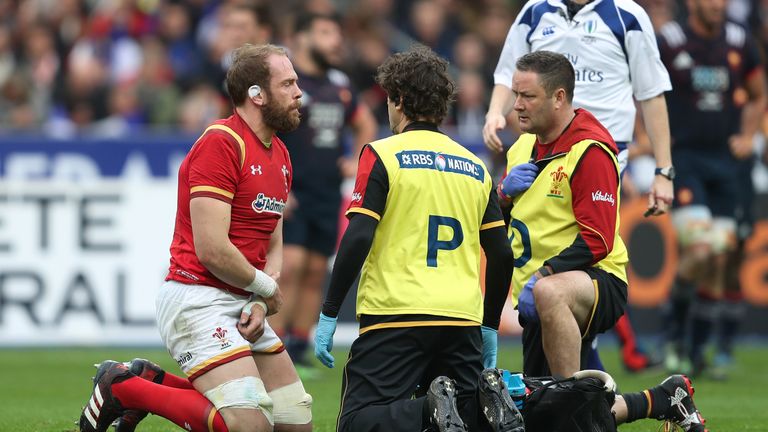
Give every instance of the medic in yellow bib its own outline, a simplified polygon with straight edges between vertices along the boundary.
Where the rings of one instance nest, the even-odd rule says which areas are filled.
[[[482,161],[438,129],[457,90],[448,72],[448,63],[428,48],[416,45],[408,51],[391,55],[377,69],[376,80],[387,94],[388,117],[393,136],[365,145],[360,158],[354,192],[347,214],[350,223],[342,238],[315,334],[315,355],[327,368],[336,365],[331,353],[338,314],[347,293],[360,273],[356,311],[360,324],[360,336],[353,342],[343,373],[341,406],[336,430],[340,432],[419,431],[459,432],[486,430],[493,432],[522,432],[524,424],[496,368],[498,326],[510,285],[513,259],[494,185]],[[480,248],[486,253],[485,296],[480,290]]]
[[[507,153],[507,174],[497,188],[500,197],[511,209],[510,237],[515,258],[513,287],[523,328],[524,373],[537,376],[553,374],[569,377],[582,368],[591,341],[595,335],[611,328],[623,312],[626,302],[626,275],[627,251],[619,235],[619,183],[616,145],[608,132],[588,111],[572,107],[574,73],[570,62],[561,55],[543,51],[525,55],[519,59],[513,81],[514,106],[523,134]]]

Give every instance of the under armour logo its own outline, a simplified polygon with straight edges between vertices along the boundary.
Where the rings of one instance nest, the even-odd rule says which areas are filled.
[[[250,167],[252,176],[257,174],[262,175],[262,169],[261,165],[255,166],[256,165],[251,165]]]

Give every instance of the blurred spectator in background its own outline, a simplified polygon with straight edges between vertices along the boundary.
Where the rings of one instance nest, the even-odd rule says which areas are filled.
[[[49,131],[53,136],[65,137],[77,132],[86,130],[90,125],[107,117],[108,113],[107,101],[109,91],[107,66],[96,56],[95,47],[84,42],[73,47],[68,57],[65,74],[65,81],[54,89],[54,99],[55,103],[50,121]]]
[[[341,25],[337,16],[309,13],[299,15],[295,27],[296,33],[292,44],[294,65],[303,93],[301,110],[302,120],[298,129],[281,135],[291,155],[294,175],[284,220],[283,270],[280,285],[285,297],[285,305],[281,313],[269,318],[269,322],[281,336],[292,359],[298,365],[309,366],[305,357],[310,332],[316,321],[328,269],[328,259],[335,253],[338,236],[342,179],[355,176],[358,156],[363,145],[375,139],[377,130],[376,123],[367,106],[359,103],[346,75],[334,68],[343,64],[345,52]],[[345,151],[345,135],[348,127],[353,134],[351,151]]]
[[[419,0],[414,2],[411,8],[408,28],[408,32],[414,39],[419,41],[431,48],[440,55],[448,59],[452,59],[452,50],[453,44],[460,30],[455,22],[451,22],[444,4],[436,0]]]
[[[487,55],[487,47],[483,40],[477,33],[467,32],[460,36],[454,45],[454,60],[453,65],[456,69],[457,83],[459,90],[456,101],[449,115],[449,122],[455,129],[458,141],[477,153],[479,149],[483,149],[482,130],[485,121],[484,117],[488,107],[489,89],[493,87],[492,74],[492,64],[486,61]],[[493,177],[500,175],[499,170],[505,163],[503,155],[492,154],[488,165]]]
[[[17,69],[17,61],[13,49],[10,28],[4,24],[0,24],[0,125],[6,128],[19,128],[32,127],[34,122],[34,114],[29,103],[29,85]]]
[[[226,93],[223,84],[228,68],[231,63],[233,50],[245,43],[249,43],[257,45],[270,42],[272,37],[272,31],[267,7],[245,3],[239,4],[230,2],[222,4],[215,15],[216,25],[209,35],[212,39],[206,41],[206,54],[203,60],[203,75],[208,82],[221,91],[222,95]]]
[[[140,8],[140,3],[128,1],[98,3],[89,27],[88,36],[77,43],[92,47],[96,55],[107,67],[109,74],[109,83],[117,85],[134,80],[138,75],[143,59],[139,42],[141,38],[152,34],[154,30],[152,18],[148,11]]]
[[[12,76],[17,66],[12,44],[12,36],[8,25],[0,24],[0,86],[5,84],[8,79]]]
[[[456,40],[453,51],[453,57],[454,59],[453,66],[463,71],[472,71],[480,73],[482,78],[490,80],[492,73],[490,63],[485,60],[487,59],[486,48],[482,39],[476,33],[465,33]]]
[[[173,59],[169,52],[169,46],[165,45],[158,37],[145,37],[142,44],[143,63],[138,77],[136,90],[142,113],[142,118],[145,123],[151,126],[169,125],[175,123],[178,116],[177,110],[181,97],[180,82],[174,78],[179,77],[174,68]]]
[[[514,20],[520,8],[525,2],[521,2],[516,8],[510,8],[507,2],[500,1],[488,1],[488,7],[484,9],[479,22],[473,30],[478,33],[483,40],[487,48],[487,55],[486,61],[493,68],[491,59],[495,59],[499,58],[505,42],[507,33]]]
[[[352,48],[354,57],[357,61],[351,64],[349,68],[353,85],[358,91],[358,96],[361,102],[371,107],[378,125],[383,125],[387,123],[386,94],[374,80],[376,68],[390,55],[390,50],[386,36],[381,30],[372,30],[355,37]]]
[[[30,85],[27,79],[20,73],[16,72],[5,79],[0,90],[0,125],[9,128],[31,128],[35,125],[36,117],[31,104]]]
[[[47,114],[51,96],[56,77],[60,72],[60,60],[55,48],[54,36],[50,29],[42,23],[37,23],[26,28],[24,43],[24,56],[22,61],[19,65],[19,72],[30,82],[28,102],[34,116],[27,126],[40,125]]]
[[[108,105],[108,116],[91,127],[90,132],[101,137],[118,137],[127,135],[136,131],[137,126],[144,123],[144,117],[139,102],[135,83],[125,83],[109,88]]]
[[[192,133],[196,133],[202,130],[214,120],[223,116],[230,108],[226,100],[221,97],[218,90],[210,85],[201,83],[187,92],[181,102],[179,113],[178,125],[183,132]]]
[[[707,365],[704,350],[715,325],[719,320],[722,333],[715,364],[723,371],[732,363],[730,346],[743,314],[738,279],[742,245],[751,232],[753,141],[766,110],[766,89],[764,67],[755,41],[744,27],[726,19],[727,0],[686,0],[688,17],[685,21],[668,23],[661,28],[659,40],[662,59],[670,72],[674,90],[669,93],[670,121],[674,143],[673,160],[679,174],[675,183],[675,209],[672,214],[681,248],[678,272],[671,296],[666,326],[668,338],[667,368],[699,374]],[[690,340],[686,339],[688,319],[690,322]],[[689,310],[695,298],[695,306]]]
[[[454,62],[452,72],[457,80],[464,71],[476,73],[489,83],[491,63],[486,60],[500,54],[505,34],[521,4],[504,0],[483,0],[475,3],[462,0],[362,0],[353,2],[326,0],[162,0],[154,1],[27,0],[23,1],[0,1],[0,124],[11,129],[41,129],[55,137],[69,137],[75,134],[106,131],[96,122],[126,117],[110,109],[110,94],[127,98],[134,92],[139,104],[129,123],[131,127],[109,130],[109,136],[149,128],[188,128],[197,123],[192,117],[209,117],[206,113],[218,111],[219,100],[226,101],[226,94],[221,84],[234,47],[246,42],[257,44],[275,42],[290,45],[295,32],[294,22],[297,15],[304,12],[327,14],[339,7],[343,15],[340,23],[350,37],[341,42],[351,54],[340,68],[348,72],[361,100],[369,105],[381,127],[387,124],[385,95],[373,80],[375,68],[392,52],[405,51],[413,42],[423,42]],[[205,83],[219,92],[212,106],[193,114],[190,106],[181,107],[180,102],[197,100]]]
[[[361,0],[353,5],[349,11],[345,22],[350,43],[350,55],[346,66],[354,87],[358,90],[359,98],[371,108],[378,124],[385,127],[388,123],[388,117],[386,103],[386,94],[375,81],[376,69],[392,52],[406,50],[413,41],[397,24],[405,25],[406,13],[403,21],[399,21],[394,18],[396,11],[396,3],[403,3],[392,0]]]
[[[473,33],[478,34],[482,41],[485,48],[485,64],[484,75],[488,82],[487,97],[490,101],[490,91],[493,87],[493,70],[496,66],[491,59],[498,59],[502,51],[507,34],[520,8],[525,2],[514,3],[511,8],[507,1],[500,0],[485,0],[487,6],[480,11],[477,21],[473,27]],[[506,156],[502,153],[490,152],[489,158],[491,162],[488,167],[495,179],[499,178],[504,172],[506,165]],[[514,126],[507,133],[508,142],[515,142],[519,133]],[[483,151],[482,147],[475,151]],[[510,116],[515,116],[511,112]]]
[[[455,126],[459,142],[466,146],[471,145],[482,146],[482,131],[485,120],[485,113],[487,109],[486,97],[487,93],[486,83],[482,76],[479,72],[470,70],[461,71],[457,82],[458,88],[457,100],[451,112],[449,121]]]
[[[194,34],[192,10],[179,2],[168,2],[161,5],[158,10],[157,35],[161,44],[165,45],[166,54],[171,70],[172,78],[178,86],[187,91],[201,72],[202,64],[194,38]]]

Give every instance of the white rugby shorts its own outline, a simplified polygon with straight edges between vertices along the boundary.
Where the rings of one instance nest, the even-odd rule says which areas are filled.
[[[276,353],[285,350],[283,343],[265,320],[263,335],[252,345],[239,332],[237,328],[243,306],[250,301],[248,297],[233,294],[218,288],[202,285],[189,285],[174,281],[166,281],[162,286],[156,300],[156,317],[160,334],[170,354],[177,362],[182,370],[191,380],[218,366],[246,356],[250,356],[251,352]]]

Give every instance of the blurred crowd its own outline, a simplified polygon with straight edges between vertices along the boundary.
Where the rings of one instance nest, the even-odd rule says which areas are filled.
[[[405,49],[414,41],[422,42],[451,60],[462,90],[451,120],[461,135],[479,137],[492,78],[492,70],[520,3],[504,0],[363,0],[359,1],[305,0],[262,1],[252,0],[4,0],[0,2],[0,129],[5,130],[35,130],[54,137],[70,137],[81,132],[116,137],[140,130],[168,129],[194,133],[231,110],[222,84],[232,50],[245,42],[258,43],[271,42],[291,47],[293,22],[299,12],[337,13],[343,21],[346,45],[343,64],[335,65],[350,76],[360,98],[371,106],[382,124],[386,124],[385,94],[374,84],[374,69],[392,52]]]
[[[0,127],[1,131],[32,130],[54,137],[70,137],[82,132],[104,136],[123,136],[137,131],[166,129],[194,133],[231,110],[222,84],[232,50],[241,44],[271,42],[291,47],[294,18],[302,11],[339,14],[345,31],[345,60],[337,67],[348,74],[361,99],[373,109],[381,125],[386,123],[385,94],[374,84],[374,70],[389,53],[405,49],[415,41],[426,44],[450,60],[460,91],[449,121],[459,139],[479,142],[492,83],[492,73],[509,28],[525,0],[75,0],[0,0]],[[768,44],[768,0],[731,0],[729,8],[731,18],[749,25],[764,44]],[[676,17],[679,9],[673,0],[640,0],[657,26]]]

